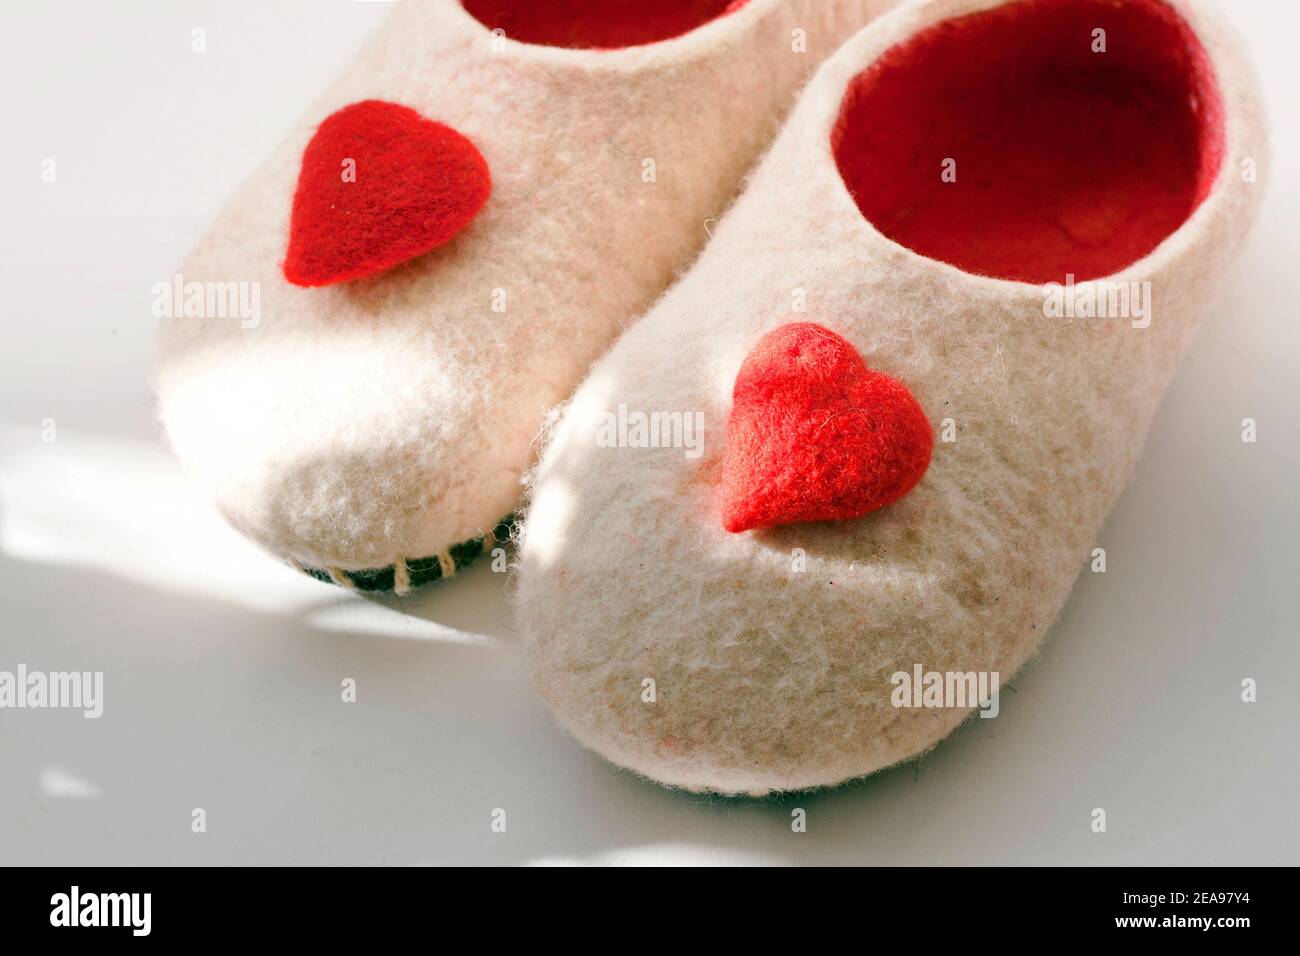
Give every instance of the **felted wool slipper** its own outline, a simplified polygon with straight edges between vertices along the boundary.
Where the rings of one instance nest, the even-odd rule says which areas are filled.
[[[524,525],[517,607],[536,685],[565,728],[610,760],[670,786],[747,794],[833,785],[921,753],[944,737],[1028,660],[1059,612],[1109,509],[1129,479],[1163,392],[1257,211],[1268,144],[1252,72],[1228,27],[1199,0],[937,0],[904,6],[865,29],[823,67],[698,263],[597,365],[571,402],[538,467]]]
[[[154,305],[164,320],[157,382],[163,426],[177,453],[234,525],[268,549],[315,575],[352,587],[399,590],[448,574],[477,553],[498,520],[513,510],[535,438],[550,408],[566,397],[624,324],[653,301],[694,254],[814,66],[890,0],[823,3],[818,0],[671,0],[653,5],[575,0],[423,0],[399,5],[355,61],[249,181]]]

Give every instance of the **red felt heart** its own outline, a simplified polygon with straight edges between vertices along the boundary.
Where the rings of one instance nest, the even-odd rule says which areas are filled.
[[[412,108],[370,99],[342,108],[323,121],[305,150],[293,204],[288,250],[283,269],[287,281],[299,286],[321,286],[379,274],[450,241],[472,221],[486,201],[492,187],[487,163],[471,141],[448,126],[426,119]]]
[[[870,369],[854,347],[841,336],[810,322],[782,326],[763,337],[749,354],[736,377],[722,473],[723,527],[731,532],[792,523],[857,518],[900,499],[921,479],[931,459],[934,435],[923,410],[907,388],[893,378]]]

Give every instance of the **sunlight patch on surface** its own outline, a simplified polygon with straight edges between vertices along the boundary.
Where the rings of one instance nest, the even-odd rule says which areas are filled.
[[[416,640],[423,640],[472,645],[489,645],[499,643],[495,638],[463,631],[424,618],[392,611],[380,605],[354,597],[342,597],[334,603],[313,609],[303,616],[303,620],[315,629],[331,632]]]
[[[329,632],[482,645],[494,640],[425,619],[422,612],[344,592],[284,565],[230,528],[185,476],[178,464],[160,443],[103,438],[58,428],[55,442],[42,442],[38,429],[0,426],[0,555],[44,565],[61,565],[71,587],[80,569],[108,574],[170,593],[215,599],[236,607],[298,618],[309,626]]]
[[[50,766],[41,771],[39,782],[41,792],[48,796],[60,798],[95,799],[102,795],[99,787],[65,768]]]
[[[738,850],[728,847],[715,847],[675,842],[668,842],[634,847],[621,848],[583,858],[569,857],[541,857],[528,862],[529,866],[766,866],[781,865],[785,862],[779,856]]]
[[[227,526],[186,480],[179,466],[160,444],[95,437],[58,428],[55,442],[42,442],[40,430],[0,427],[0,553],[30,562],[84,566],[169,591],[214,597],[249,609],[281,611],[303,609],[318,602],[326,586],[304,577],[247,542]],[[69,569],[69,584],[75,580],[76,569]]]

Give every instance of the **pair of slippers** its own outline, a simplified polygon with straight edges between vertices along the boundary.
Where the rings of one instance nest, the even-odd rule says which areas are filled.
[[[616,3],[429,0],[400,6],[356,62],[224,214],[183,270],[186,281],[258,281],[263,315],[256,327],[205,314],[166,323],[158,379],[163,423],[176,450],[234,524],[291,563],[350,587],[399,590],[452,573],[490,540],[531,467],[518,574],[518,612],[536,685],[565,728],[610,760],[674,787],[751,794],[837,784],[928,750],[977,705],[898,693],[899,675],[1011,676],[1027,661],[1058,614],[1108,511],[1129,479],[1162,395],[1258,209],[1268,149],[1254,77],[1232,32],[1203,0],[912,0],[876,20],[886,3],[774,0]],[[770,146],[771,133],[819,58],[834,53],[814,74]],[[551,409],[568,399],[537,460],[534,445]],[[736,202],[721,216],[747,169],[767,149]]]

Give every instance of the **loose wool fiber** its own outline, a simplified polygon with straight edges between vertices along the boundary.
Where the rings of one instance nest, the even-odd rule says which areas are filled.
[[[613,762],[668,785],[748,795],[831,785],[893,765],[935,745],[971,713],[971,707],[895,707],[890,676],[899,672],[997,672],[1005,683],[1027,662],[1054,622],[1110,509],[1131,476],[1162,396],[1257,212],[1264,185],[1240,175],[1247,158],[1264,170],[1268,154],[1261,103],[1251,70],[1230,28],[1201,0],[1041,0],[937,0],[904,5],[862,32],[822,67],[696,266],[599,361],[567,407],[535,474],[524,525],[517,611],[537,688],[565,729]],[[957,218],[952,242],[936,250],[937,230],[905,222],[908,184],[860,179],[852,172],[900,163],[859,119],[895,124],[951,110],[956,139],[935,142],[923,128],[899,133],[898,145],[938,183],[945,157],[958,160],[947,207],[972,216],[984,196],[1011,196],[1019,166],[961,124],[990,118],[980,90],[977,109],[963,113],[961,78],[1003,58],[996,46],[1005,34],[1022,43],[1015,16],[1039,17],[1049,39],[1058,16],[1090,22],[1120,11],[1109,43],[1137,49],[1116,61],[1113,95],[1147,97],[1183,113],[1151,122],[1150,134],[1205,146],[1172,172],[1166,235],[1133,237],[1123,216],[1101,220],[1035,259],[1003,254],[1015,232],[996,221],[988,236]],[[935,429],[934,455],[921,481],[900,499],[859,519],[730,532],[723,527],[726,426],[741,365],[765,335],[797,321],[816,323],[849,341],[867,364],[906,385]],[[1059,195],[1036,181],[1037,199],[1082,217],[1091,181],[1102,209],[1150,210],[1150,200],[1119,189],[1130,175],[1137,193],[1150,186],[1140,162],[1110,155],[1152,145],[1141,139],[1089,143],[1071,162],[1053,158]],[[973,272],[1007,272],[1028,261],[1028,276],[1062,282],[1077,253],[1080,275],[1105,270],[1108,281],[1151,283],[1151,321],[1049,317],[1043,286]],[[699,457],[673,447],[604,448],[593,438],[605,413],[620,407],[703,413],[706,438]],[[1074,141],[1073,114],[1020,110],[1010,100],[1046,103],[1040,91],[1012,83],[1004,92],[1017,123],[1043,123],[1037,134]],[[1102,81],[1094,72],[1025,74],[1054,85],[1082,82],[1062,103],[1087,101]],[[932,49],[969,65],[915,62],[908,43],[933,29],[950,39]],[[907,89],[882,101],[900,112],[894,121],[878,113],[860,79],[873,68],[876,89]],[[936,193],[917,181],[917,214],[926,221]],[[1194,87],[1214,95],[1169,100],[1169,92]],[[835,153],[847,142],[871,144],[852,155]],[[982,42],[968,49],[954,38],[967,31]],[[999,159],[973,170],[970,157]],[[1171,28],[1170,9],[1188,26]]]
[[[889,1],[753,0],[728,13],[699,3],[694,28],[661,42],[603,50],[533,45],[497,35],[456,0],[399,3],[340,79],[313,106],[242,189],[181,268],[186,281],[257,282],[262,316],[254,328],[220,318],[176,318],[163,323],[157,381],[161,421],[176,453],[236,527],[284,559],[339,580],[342,572],[384,569],[480,539],[515,507],[542,423],[629,321],[648,307],[700,250],[711,219],[721,215],[812,69]],[[369,278],[347,280],[332,258],[325,287],[299,288],[284,277],[291,209],[305,150],[323,122],[343,109],[368,100],[396,104],[469,140],[490,169],[491,195],[470,223],[441,246]],[[514,7],[549,11],[552,19],[582,11],[582,5],[541,3]],[[806,34],[806,53],[791,44],[796,29]]]

